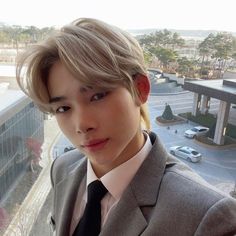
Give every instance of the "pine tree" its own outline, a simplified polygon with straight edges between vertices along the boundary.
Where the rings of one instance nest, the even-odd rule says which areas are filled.
[[[170,105],[166,103],[165,105],[165,109],[162,115],[162,118],[166,120],[173,120],[174,118],[173,112],[172,111]]]

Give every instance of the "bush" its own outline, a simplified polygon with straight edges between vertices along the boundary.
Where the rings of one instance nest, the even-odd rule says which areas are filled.
[[[182,113],[178,115],[182,117],[183,117],[189,120],[199,124],[203,126],[209,127],[210,129],[214,129],[214,125],[216,124],[216,117],[212,114],[209,113],[205,115],[203,114],[198,114],[197,116],[193,116],[190,111],[186,113]],[[236,139],[236,126],[233,125],[228,123],[227,126],[226,131],[226,135],[232,138]]]

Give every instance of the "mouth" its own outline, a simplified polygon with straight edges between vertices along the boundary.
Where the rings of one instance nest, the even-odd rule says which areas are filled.
[[[98,139],[92,140],[88,142],[83,145],[81,145],[82,147],[83,148],[89,151],[96,151],[100,150],[106,145],[109,140],[109,138],[105,138],[107,139]]]

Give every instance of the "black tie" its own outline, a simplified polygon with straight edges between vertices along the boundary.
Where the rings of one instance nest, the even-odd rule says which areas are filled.
[[[87,202],[84,213],[73,234],[73,236],[98,236],[100,232],[101,224],[101,205],[100,203],[102,199],[107,192],[107,190],[100,180],[96,180],[88,185],[88,195]]]

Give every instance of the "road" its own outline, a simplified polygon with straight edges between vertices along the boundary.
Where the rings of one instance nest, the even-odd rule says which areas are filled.
[[[221,150],[216,149],[208,148],[195,142],[194,140],[184,137],[184,131],[198,124],[192,122],[170,126],[170,130],[165,126],[158,125],[155,121],[155,118],[163,113],[166,102],[171,106],[173,113],[178,114],[184,112],[191,111],[193,102],[193,94],[189,92],[185,93],[165,96],[151,96],[149,99],[149,106],[152,129],[154,131],[159,135],[167,149],[171,146],[180,145],[186,145],[192,147],[202,153],[203,157],[202,161],[199,163],[190,163],[187,161],[180,159],[184,162],[193,168],[197,172],[205,179],[209,182],[214,185],[220,185],[223,183],[228,183],[232,185],[236,180],[236,148],[220,149]],[[210,112],[215,113],[218,111],[218,107],[219,103],[216,99],[212,99]],[[231,116],[232,121],[236,119],[236,117]],[[175,130],[178,130],[176,135]]]
[[[149,107],[150,107],[156,110],[157,114],[157,115],[161,115],[164,109],[165,105],[165,103],[167,103],[171,106],[173,113],[178,114],[186,112],[192,112],[193,102],[193,92],[184,91],[181,93],[164,95],[162,96],[158,95],[152,96],[149,97]],[[219,107],[219,105],[220,101],[216,99],[212,98],[210,100],[210,107],[209,112],[213,114],[217,114]],[[228,122],[232,124],[236,125],[236,109],[231,107],[229,115],[229,119]]]

